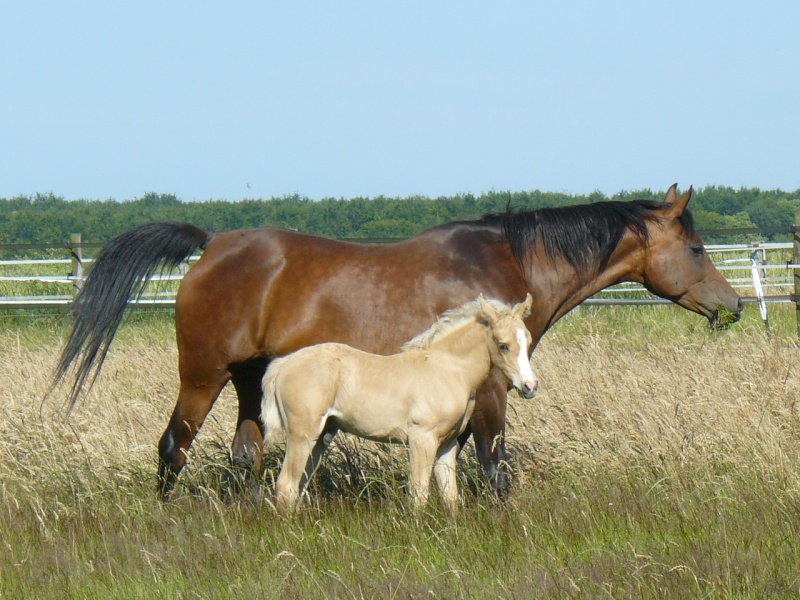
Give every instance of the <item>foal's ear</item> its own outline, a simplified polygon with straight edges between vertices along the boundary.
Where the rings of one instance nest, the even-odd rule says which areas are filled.
[[[488,302],[484,298],[483,294],[479,294],[479,302],[483,315],[491,322],[496,321],[499,315],[498,311]]]
[[[530,293],[528,293],[524,301],[514,306],[512,310],[513,314],[519,318],[523,318],[527,317],[531,314],[532,302],[532,297]]]
[[[693,194],[693,189],[692,185],[687,192],[678,199],[677,192],[677,182],[668,189],[664,202],[669,205],[665,210],[665,217],[675,219],[680,217],[684,213]]]

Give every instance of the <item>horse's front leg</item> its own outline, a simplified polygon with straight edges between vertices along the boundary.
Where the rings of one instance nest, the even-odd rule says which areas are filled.
[[[471,431],[474,440],[477,457],[487,478],[499,497],[503,497],[510,488],[505,440],[505,433],[507,398],[507,383],[500,371],[493,368],[488,378],[477,390],[475,407],[467,430],[458,438],[461,446],[465,445]]]

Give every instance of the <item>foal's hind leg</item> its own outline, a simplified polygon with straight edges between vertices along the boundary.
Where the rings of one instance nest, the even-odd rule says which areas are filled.
[[[303,488],[306,482],[306,471],[312,452],[322,442],[321,438],[317,440],[309,440],[306,436],[288,434],[284,462],[276,483],[276,493],[278,510],[285,515],[291,512],[296,508]]]
[[[302,494],[311,478],[312,478],[318,467],[324,454],[332,443],[339,430],[337,426],[327,425],[312,448],[311,454],[308,459],[306,466],[300,485],[300,494]]]
[[[338,432],[338,427],[327,424],[315,441],[309,439],[307,435],[300,435],[290,436],[287,440],[286,453],[283,465],[276,484],[276,492],[279,511],[289,513],[297,504],[308,483],[315,473],[324,454]]]

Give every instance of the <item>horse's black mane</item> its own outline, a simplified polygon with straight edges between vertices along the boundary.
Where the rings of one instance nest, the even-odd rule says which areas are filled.
[[[635,200],[631,201],[609,201],[590,204],[515,212],[508,208],[505,213],[487,214],[482,218],[482,222],[501,226],[514,255],[521,264],[526,264],[536,243],[540,241],[549,259],[560,257],[568,261],[580,276],[592,276],[604,269],[625,233],[629,229],[645,246],[649,241],[647,222],[657,218],[653,211],[667,207],[666,203],[650,200]],[[686,236],[694,235],[694,223],[690,212],[686,210],[679,220]]]

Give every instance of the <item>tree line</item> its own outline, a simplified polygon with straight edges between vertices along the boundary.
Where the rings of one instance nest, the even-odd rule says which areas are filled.
[[[68,200],[53,194],[0,198],[0,245],[21,244],[59,244],[65,242],[71,233],[82,232],[84,242],[102,243],[136,226],[149,222],[166,220],[190,222],[206,229],[215,231],[266,226],[286,227],[313,234],[345,239],[380,239],[408,237],[433,226],[453,220],[474,219],[490,212],[504,211],[509,206],[515,209],[531,209],[590,203],[607,200],[630,200],[636,198],[663,199],[665,191],[644,190],[623,191],[608,197],[598,191],[584,196],[535,190],[519,192],[489,192],[478,195],[466,194],[434,198],[418,196],[402,198],[385,197],[341,199],[328,198],[316,201],[296,195],[267,199],[220,200],[183,202],[172,194],[149,193],[129,201]],[[719,186],[709,186],[695,191],[691,206],[697,228],[703,230],[790,227],[800,206],[800,189],[793,192]]]

